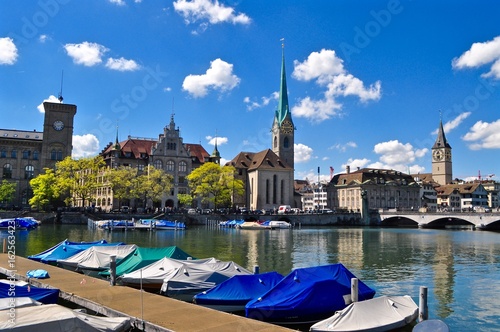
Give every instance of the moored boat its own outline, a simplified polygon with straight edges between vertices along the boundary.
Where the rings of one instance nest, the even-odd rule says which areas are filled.
[[[336,310],[341,310],[351,303],[351,279],[356,278],[344,265],[339,263],[328,265],[295,269],[269,291],[258,298],[251,301],[245,306],[245,313],[247,317],[283,325],[288,324],[314,323],[327,318],[334,314]],[[358,299],[361,301],[373,298],[375,291],[359,280],[358,287]]]
[[[352,332],[358,331],[371,332],[382,332],[391,330],[401,328],[415,321],[418,315],[418,307],[410,296],[406,295],[402,296],[383,296],[359,302],[352,303],[342,310],[338,311],[332,316],[311,326],[310,331],[321,332],[331,332],[335,331]]]
[[[183,266],[171,271],[165,276],[160,293],[169,297],[189,302],[192,302],[194,295],[202,292],[214,287],[224,281],[235,275],[248,275],[252,274],[251,272],[232,261],[218,261],[213,263],[201,264],[194,264],[190,260],[184,261]]]
[[[208,290],[195,295],[193,299],[194,303],[220,311],[231,312],[239,312],[245,310],[245,305],[254,298],[257,298],[265,293],[283,279],[282,275],[276,272],[267,272],[267,273],[244,275],[236,275],[230,278],[216,286]]]

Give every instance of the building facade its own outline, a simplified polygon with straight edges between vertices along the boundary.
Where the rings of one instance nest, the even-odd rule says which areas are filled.
[[[0,162],[2,166],[2,179],[15,184],[16,191],[12,202],[0,202],[2,206],[8,208],[12,207],[19,208],[29,207],[29,199],[33,196],[29,183],[32,178],[43,172],[44,168],[54,168],[56,163],[71,155],[74,117],[77,109],[76,105],[47,102],[43,102],[45,112],[44,116],[43,131],[32,130],[34,131],[0,129]]]
[[[176,126],[172,114],[169,125],[165,126],[162,134],[156,138],[141,138],[129,136],[126,141],[118,142],[118,136],[115,143],[109,143],[100,154],[108,167],[116,168],[121,166],[130,167],[137,167],[139,172],[144,171],[148,165],[161,169],[173,176],[173,185],[169,193],[165,194],[159,206],[154,208],[162,208],[174,209],[179,207],[178,194],[189,194],[188,182],[186,178],[192,171],[206,162],[212,162],[220,164],[220,156],[216,146],[211,156],[200,144],[184,143],[179,130]],[[102,185],[97,191],[96,200],[96,206],[107,212],[108,211],[119,208],[119,205],[144,206],[144,202],[119,202],[113,197],[113,193],[109,185],[103,177],[99,180]],[[149,207],[153,207],[151,202],[145,202]]]
[[[421,204],[420,187],[415,181],[412,176],[398,171],[393,170],[366,168],[361,169],[351,172],[349,166],[346,166],[346,173],[338,174],[334,176],[328,185],[327,191],[328,195],[328,207],[335,209],[345,210],[357,212],[361,212],[362,208],[362,195],[366,195],[369,209],[381,209],[414,210]]]

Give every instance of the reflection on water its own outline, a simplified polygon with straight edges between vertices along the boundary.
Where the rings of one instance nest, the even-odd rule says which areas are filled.
[[[294,268],[328,264],[341,262],[369,286],[377,290],[377,295],[411,295],[418,304],[419,286],[428,286],[429,302],[429,318],[443,319],[453,331],[493,331],[500,320],[500,284],[497,279],[500,274],[500,234],[492,232],[409,229],[337,228],[308,228],[289,230],[260,231],[252,230],[222,229],[214,227],[194,227],[184,231],[118,231],[112,232],[90,229],[83,226],[57,225],[43,225],[39,229],[29,232],[17,232],[16,249],[18,255],[25,256],[38,253],[67,238],[72,241],[92,241],[104,239],[110,242],[122,242],[147,247],[155,247],[177,245],[196,258],[213,257],[223,260],[231,260],[251,270],[258,264],[261,272],[272,271],[287,274]],[[7,233],[0,233],[0,237],[6,237]]]

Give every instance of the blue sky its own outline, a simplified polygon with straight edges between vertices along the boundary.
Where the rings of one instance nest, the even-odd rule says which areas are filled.
[[[109,142],[115,140],[117,122],[121,141],[129,136],[155,138],[162,132],[173,112],[185,143],[201,143],[211,154],[215,135],[223,160],[229,160],[242,151],[259,151],[271,147],[270,129],[277,104],[283,37],[289,100],[295,125],[295,178],[316,181],[319,166],[321,179],[329,179],[331,166],[336,173],[344,172],[346,166],[387,168],[414,173],[431,171],[431,149],[441,117],[453,154],[453,177],[471,179],[479,175],[498,179],[500,139],[500,4],[496,1],[404,1],[339,1],[196,0],[158,1],[99,0],[91,1],[60,0],[0,1],[0,128],[42,131],[43,117],[39,107],[43,101],[56,98],[61,90],[65,102],[78,106],[74,129],[74,157],[96,155]]]

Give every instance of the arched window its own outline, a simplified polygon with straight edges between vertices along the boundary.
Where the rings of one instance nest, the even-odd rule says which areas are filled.
[[[31,151],[27,150],[25,150],[24,149],[22,158],[25,159],[29,159],[30,157]]]
[[[278,142],[277,137],[274,137],[274,148],[277,148],[278,144]]]
[[[57,151],[54,149],[52,149],[51,152],[51,160],[58,160],[56,159],[57,157]]]
[[[25,179],[32,179],[34,176],[34,166],[30,165],[27,165],[25,168]]]
[[[179,161],[179,172],[187,172],[187,163],[185,161],[181,161],[180,163]]]
[[[57,155],[56,160],[60,161],[64,159],[63,158],[62,150],[58,150],[57,153]]]
[[[269,200],[270,188],[270,183],[269,179],[266,179],[266,194],[265,198],[266,204],[269,204]]]
[[[161,160],[155,160],[154,163],[154,168],[157,169],[161,169],[163,168],[163,164]]]
[[[39,152],[35,150],[34,152],[33,150],[33,160],[38,160],[39,156]]]
[[[272,191],[273,189],[272,198],[273,204],[276,204],[277,202],[277,175],[273,175]]]
[[[284,148],[288,148],[289,146],[289,138],[287,137],[284,138],[284,142],[283,144]]]
[[[2,178],[5,179],[11,179],[12,177],[12,168],[11,164],[5,164],[3,167],[3,173]]]
[[[175,163],[171,160],[168,160],[170,161],[167,161],[166,166],[166,171],[168,172],[170,172],[168,171],[173,172],[175,167]]]
[[[11,158],[17,158],[17,150],[12,150],[11,153]]]
[[[2,158],[6,158],[7,154],[7,151],[4,149],[3,148],[0,152],[0,157]]]

